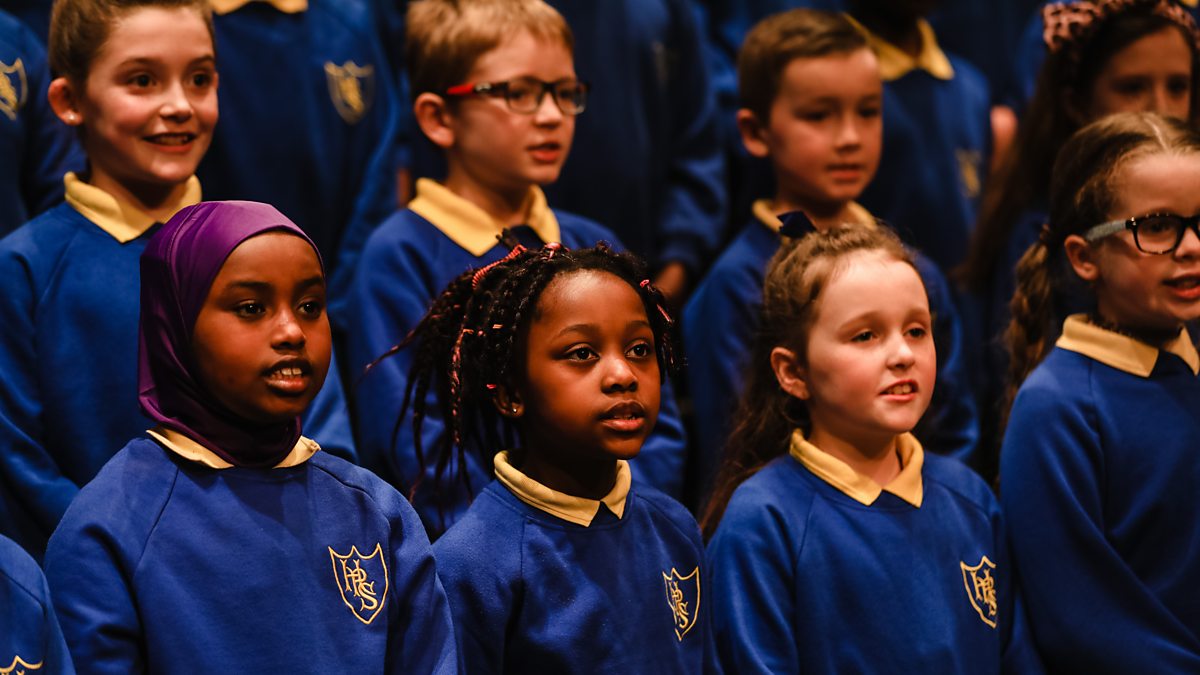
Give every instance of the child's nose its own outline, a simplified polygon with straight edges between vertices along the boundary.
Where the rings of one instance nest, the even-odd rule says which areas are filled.
[[[289,349],[296,349],[302,347],[306,340],[305,333],[302,326],[293,311],[283,311],[278,314],[274,326],[273,343],[276,348]]]
[[[177,82],[168,88],[164,95],[164,100],[160,110],[162,116],[174,119],[186,119],[190,118],[193,112],[192,104],[182,84]]]
[[[911,346],[903,336],[898,336],[892,339],[892,347],[889,356],[888,366],[891,368],[907,368],[913,365],[915,361],[915,354]]]
[[[624,358],[615,358],[609,360],[605,370],[602,382],[602,386],[605,391],[620,391],[635,390],[637,386],[637,375],[632,366]]]
[[[539,100],[537,108],[534,113],[536,124],[555,124],[561,122],[564,116],[557,103],[552,92],[544,91]]]
[[[851,114],[843,116],[838,130],[837,141],[839,147],[855,147],[859,145],[861,140],[861,132],[857,120],[855,120]]]

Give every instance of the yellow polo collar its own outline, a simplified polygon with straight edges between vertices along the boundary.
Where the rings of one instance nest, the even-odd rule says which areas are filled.
[[[554,490],[531,479],[509,463],[507,451],[501,451],[493,458],[497,479],[519,499],[527,504],[561,519],[586,527],[590,526],[598,512],[602,503],[618,518],[622,518],[631,482],[631,475],[627,461],[618,460],[616,481],[612,490],[601,501],[572,496]]]
[[[921,473],[923,465],[923,449],[918,440],[910,433],[904,433],[897,438],[897,448],[902,466],[900,473],[885,486],[881,486],[872,479],[859,473],[844,462],[818,448],[806,440],[801,430],[795,429],[791,437],[790,454],[812,473],[848,496],[865,505],[872,505],[882,492],[888,492],[917,508],[921,506],[923,499],[923,483]]]
[[[1144,378],[1151,374],[1161,351],[1169,352],[1182,358],[1194,374],[1200,374],[1200,356],[1186,329],[1181,328],[1179,335],[1161,350],[1131,337],[1110,331],[1091,323],[1083,313],[1069,316],[1064,323],[1062,334],[1056,343],[1058,347],[1081,354],[1116,369]]]
[[[214,469],[228,469],[234,466],[197,442],[183,434],[163,426],[158,426],[146,432],[167,449],[190,461],[199,463]],[[284,468],[297,466],[307,461],[320,450],[319,444],[308,438],[301,436],[290,453],[273,468]]]
[[[782,224],[771,200],[761,199],[754,201],[752,205],[752,213],[757,220],[773,232],[778,233]],[[875,228],[876,222],[873,216],[862,206],[856,202],[850,202],[847,207],[850,211],[850,221],[846,224],[858,224]]]
[[[524,223],[503,223],[494,219],[480,207],[433,180],[422,178],[416,182],[416,196],[409,204],[410,209],[427,220],[458,245],[478,258],[498,244],[497,237],[504,228],[519,225],[528,225],[544,243],[561,242],[560,229],[556,217],[548,205],[543,190],[533,185],[526,200],[524,211],[527,215]]]
[[[924,19],[918,20],[918,27],[921,37],[921,50],[915,57],[873,33],[850,16],[846,15],[850,22],[856,26],[866,37],[869,45],[878,58],[881,76],[884,81],[892,81],[900,78],[914,70],[924,70],[934,77],[943,80],[951,80],[954,76],[954,70],[948,58],[937,42],[935,34],[930,24]]]
[[[156,218],[132,204],[83,181],[73,172],[69,172],[64,176],[65,200],[68,204],[119,242],[126,243],[139,237],[157,222]],[[172,205],[172,213],[201,201],[201,190],[199,180],[194,175],[187,180],[185,191],[177,204]]]
[[[308,6],[307,0],[210,0],[210,6],[215,13],[219,15],[228,14],[254,2],[261,2],[272,6],[282,13],[293,14],[306,11]]]

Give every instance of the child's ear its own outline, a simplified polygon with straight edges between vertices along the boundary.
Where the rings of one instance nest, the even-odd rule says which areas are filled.
[[[763,125],[751,110],[744,108],[737,110],[736,120],[743,144],[749,154],[757,158],[765,158],[769,156],[770,149],[765,139],[766,131]]]
[[[775,347],[770,354],[770,363],[780,387],[788,394],[800,400],[808,400],[809,394],[806,379],[806,372],[795,352],[782,347]]]
[[[75,91],[75,86],[65,77],[58,77],[51,81],[48,90],[48,100],[56,116],[66,124],[70,126],[77,126],[83,123],[83,115],[79,103],[79,92]]]
[[[1096,281],[1100,275],[1097,260],[1097,250],[1080,235],[1068,235],[1063,244],[1064,252],[1072,268],[1077,276],[1083,280],[1090,283]]]
[[[444,98],[431,92],[425,92],[418,95],[413,105],[413,112],[417,123],[421,130],[434,144],[443,149],[449,148],[454,144],[455,134],[451,121],[451,117]]]
[[[504,417],[515,420],[521,417],[524,411],[523,404],[518,393],[514,390],[510,390],[507,386],[502,385],[498,385],[494,391],[492,400],[499,413]]]

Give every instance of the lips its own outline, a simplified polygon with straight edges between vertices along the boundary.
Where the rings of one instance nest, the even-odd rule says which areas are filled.
[[[537,161],[547,163],[552,163],[558,161],[562,153],[562,144],[555,142],[547,142],[529,146],[528,150],[533,158]]]
[[[160,149],[170,152],[183,152],[189,150],[197,135],[190,132],[177,132],[173,133],[164,133],[154,134],[143,137],[144,140],[160,147]]]
[[[638,433],[645,427],[646,421],[644,408],[640,402],[634,401],[623,401],[608,408],[600,417],[601,424],[606,428],[623,433]]]
[[[918,384],[913,380],[903,380],[893,384],[881,391],[880,395],[893,398],[906,400],[915,396],[919,390]]]
[[[1175,295],[1186,300],[1192,300],[1200,298],[1200,274],[1186,274],[1171,278],[1165,281],[1164,284],[1171,288]]]
[[[831,176],[837,180],[857,180],[862,176],[864,169],[863,165],[851,163],[829,165],[828,170]]]
[[[311,381],[312,368],[310,363],[306,360],[300,359],[290,359],[278,362],[262,372],[268,387],[284,395],[300,395],[307,391]]]

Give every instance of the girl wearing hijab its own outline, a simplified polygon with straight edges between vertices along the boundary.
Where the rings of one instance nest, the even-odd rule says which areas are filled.
[[[150,239],[141,258],[141,318],[139,330],[139,402],[157,426],[127,444],[81,492],[49,542],[45,569],[71,654],[79,669],[94,673],[251,672],[455,672],[456,660],[450,614],[421,522],[400,494],[370,473],[323,451],[301,433],[300,416],[325,381],[331,353],[323,264],[311,239],[272,206],[250,202],[206,202],[182,209]]]

